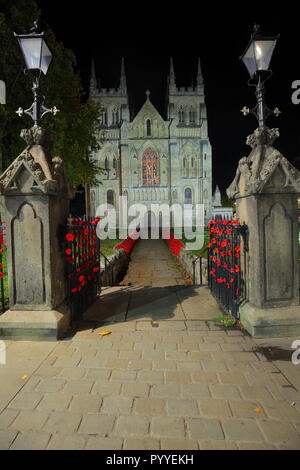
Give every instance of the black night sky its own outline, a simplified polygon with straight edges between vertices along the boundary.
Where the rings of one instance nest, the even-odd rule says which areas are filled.
[[[121,57],[124,55],[130,104],[136,114],[145,101],[145,92],[148,87],[151,93],[150,99],[162,115],[166,117],[165,103],[167,78],[169,70],[169,57],[173,57],[177,86],[190,86],[196,77],[197,57],[201,58],[208,114],[209,136],[213,151],[213,183],[218,184],[223,193],[233,179],[239,158],[249,154],[250,148],[245,145],[246,138],[257,126],[254,116],[243,117],[240,111],[244,104],[252,108],[255,104],[254,88],[247,86],[248,72],[239,58],[248,44],[254,23],[260,24],[262,33],[266,35],[280,35],[271,64],[273,75],[266,84],[268,106],[273,110],[277,105],[283,114],[278,118],[269,117],[268,127],[279,127],[281,136],[275,145],[291,162],[300,157],[300,105],[296,106],[291,101],[293,80],[300,80],[300,20],[297,11],[286,1],[279,6],[274,3],[243,2],[239,7],[228,2],[221,6],[216,2],[209,3],[199,2],[141,2],[103,3],[87,0],[77,3],[38,0],[42,13],[42,24],[48,24],[61,42],[75,53],[85,89],[88,90],[91,59],[95,58],[97,74],[101,79],[101,87],[118,87]],[[294,163],[299,169],[300,164]]]

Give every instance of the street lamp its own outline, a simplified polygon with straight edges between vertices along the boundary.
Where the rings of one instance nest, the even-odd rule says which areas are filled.
[[[257,105],[251,110],[245,106],[241,111],[245,116],[251,113],[255,115],[259,124],[259,128],[266,128],[265,123],[266,119],[273,113],[277,118],[281,112],[277,107],[273,112],[266,106],[264,97],[265,93],[264,83],[271,76],[272,72],[269,68],[271,60],[279,35],[272,37],[265,37],[259,33],[260,26],[255,24],[249,45],[244,53],[240,58],[244,63],[250,75],[249,86],[256,86]],[[254,84],[250,84],[252,78],[254,80]]]
[[[34,101],[31,107],[26,110],[19,108],[16,112],[20,117],[25,113],[29,115],[34,122],[33,128],[41,127],[41,120],[45,114],[50,112],[55,115],[56,115],[59,110],[54,106],[53,108],[49,109],[44,106],[44,100],[39,83],[40,78],[42,71],[45,76],[47,72],[52,59],[52,55],[44,39],[44,33],[37,33],[38,25],[36,20],[33,27],[31,29],[29,34],[22,35],[14,34],[18,41],[26,64],[26,68],[34,73],[33,87],[32,89],[34,97]]]

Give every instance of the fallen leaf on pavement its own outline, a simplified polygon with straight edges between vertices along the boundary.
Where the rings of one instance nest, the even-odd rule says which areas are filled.
[[[100,332],[99,331],[99,335],[104,336],[111,334],[113,332],[104,330]]]

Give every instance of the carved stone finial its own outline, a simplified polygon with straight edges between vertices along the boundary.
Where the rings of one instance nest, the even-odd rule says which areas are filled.
[[[47,134],[43,128],[39,127],[33,127],[29,129],[22,129],[20,133],[20,137],[28,144],[26,145],[30,147],[34,145],[40,145],[48,149],[50,149],[52,142],[52,141],[51,137]]]
[[[248,157],[243,157],[239,162],[235,177],[233,181],[227,190],[227,194],[229,198],[234,199],[260,193],[269,193],[300,192],[300,172],[290,164],[286,158],[277,150],[272,145],[279,135],[279,131],[277,128],[273,129],[269,129],[257,128],[253,134],[248,137],[246,143],[253,148]]]
[[[272,146],[275,140],[280,136],[279,129],[277,128],[270,129],[262,128],[257,128],[254,132],[254,133],[247,137],[246,142],[246,144],[250,146],[252,148],[262,145]]]

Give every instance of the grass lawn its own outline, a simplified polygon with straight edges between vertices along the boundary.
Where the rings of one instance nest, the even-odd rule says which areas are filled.
[[[121,243],[122,240],[114,239],[110,239],[108,238],[104,240],[100,240],[100,251],[107,257],[115,254],[114,250],[113,249],[117,244]]]
[[[206,258],[207,258],[207,250],[203,252],[203,248],[209,243],[210,235],[209,237],[209,232],[208,228],[205,228],[204,231],[204,243],[202,247],[198,249],[194,250],[188,250],[188,252],[192,255],[198,255],[203,253],[203,257]],[[184,244],[189,243],[191,243],[195,241],[195,238],[191,240],[186,239],[183,234],[183,236],[181,240]]]

